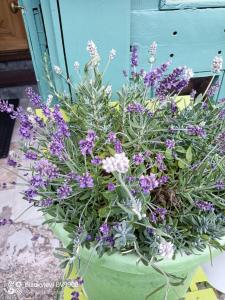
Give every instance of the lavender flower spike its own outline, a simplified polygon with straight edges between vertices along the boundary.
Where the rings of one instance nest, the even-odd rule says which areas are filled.
[[[104,170],[108,173],[116,172],[121,173],[125,173],[128,171],[129,167],[129,160],[126,156],[125,153],[116,153],[114,157],[108,157],[102,161],[102,166]]]
[[[198,200],[196,203],[196,207],[200,209],[200,210],[205,212],[209,212],[214,210],[214,205],[212,203],[205,201],[202,200]]]
[[[156,175],[152,173],[149,175],[145,175],[147,176],[142,175],[140,178],[139,182],[140,186],[142,189],[144,193],[148,193],[159,186],[159,182],[156,178]]]
[[[173,149],[175,146],[175,141],[170,139],[167,139],[165,143],[166,147],[169,149]]]
[[[138,57],[137,50],[138,52],[137,46],[133,45],[135,46],[132,46],[131,51],[131,66],[133,67],[137,67],[138,65]]]
[[[63,199],[64,199],[70,196],[72,192],[72,188],[68,185],[67,184],[63,184],[62,186],[57,189],[57,194],[60,200]]]
[[[174,245],[170,242],[164,241],[160,243],[159,248],[159,255],[165,258],[172,259],[174,252]]]
[[[142,153],[138,153],[133,156],[133,160],[135,165],[139,165],[143,163],[144,161],[144,157]]]
[[[221,71],[223,63],[223,58],[220,56],[215,56],[212,63],[212,72],[215,73],[219,73]]]
[[[116,50],[115,49],[111,49],[111,50],[109,54],[109,60],[113,60],[115,58],[116,54]]]
[[[150,56],[149,61],[150,63],[154,63],[156,59],[157,45],[158,44],[154,41],[150,46],[149,51]]]

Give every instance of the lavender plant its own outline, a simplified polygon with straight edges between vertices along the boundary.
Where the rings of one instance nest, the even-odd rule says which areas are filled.
[[[24,198],[50,216],[47,223],[62,223],[71,236],[70,254],[75,257],[80,246],[95,247],[100,256],[107,252],[136,253],[144,263],[163,258],[173,259],[178,252],[190,254],[197,250],[202,251],[208,246],[223,249],[219,241],[225,234],[225,181],[225,103],[223,99],[214,104],[212,97],[218,86],[218,82],[214,80],[222,68],[222,58],[217,56],[213,61],[212,68],[215,75],[204,94],[195,98],[196,91],[192,91],[189,101],[178,94],[188,85],[193,71],[185,66],[169,71],[171,62],[167,62],[159,66],[155,66],[157,45],[154,41],[149,50],[149,70],[138,70],[138,47],[132,46],[130,79],[117,94],[118,102],[112,101],[112,86],[104,84],[103,72],[99,69],[100,57],[96,46],[91,40],[87,47],[90,57],[81,76],[79,62],[74,63],[75,72],[81,78],[76,87],[67,79],[72,91],[72,98],[59,93],[51,82],[52,92],[46,103],[31,88],[27,88],[27,94],[34,108],[41,110],[43,117],[37,116],[33,108],[25,112],[22,108],[15,109],[5,101],[0,101],[0,111],[6,111],[20,122],[19,132],[23,140],[21,148],[25,158],[30,161],[28,186],[24,193]],[[65,77],[60,67],[55,66],[54,71],[61,77]],[[115,58],[116,52],[113,48],[109,55],[109,63]],[[17,161],[10,157],[9,162],[11,166],[17,167]],[[53,98],[58,99],[58,104],[50,105]]]

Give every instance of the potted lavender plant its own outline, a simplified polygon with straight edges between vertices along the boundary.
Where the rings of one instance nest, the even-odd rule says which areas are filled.
[[[213,79],[204,94],[196,98],[193,91],[190,97],[179,97],[180,92],[187,86],[194,73],[186,66],[177,68],[169,72],[171,61],[154,68],[156,43],[152,44],[149,51],[150,71],[138,70],[138,57],[137,48],[133,46],[131,61],[133,73],[118,93],[118,102],[111,101],[112,89],[110,85],[103,85],[103,75],[99,69],[100,56],[94,43],[90,41],[87,47],[91,59],[85,67],[81,81],[75,88],[69,80],[73,94],[73,100],[53,89],[46,104],[29,88],[27,92],[33,106],[39,110],[39,116],[31,108],[27,113],[20,109],[16,110],[5,102],[0,102],[0,110],[8,112],[20,121],[20,134],[26,140],[21,149],[26,159],[30,160],[30,172],[29,185],[24,194],[24,198],[40,208],[47,217],[47,222],[64,243],[64,248],[59,250],[63,266],[76,264],[78,277],[76,283],[83,284],[90,300],[110,300],[179,299],[183,297],[190,283],[191,276],[199,264],[208,259],[215,249],[224,250],[222,238],[225,234],[225,187],[224,183],[225,165],[225,114],[224,101],[213,103],[211,97],[215,88]],[[213,61],[212,69],[215,75],[222,69],[222,58],[217,56]],[[116,52],[112,49],[109,55],[109,62],[114,59]],[[58,105],[49,105],[53,96],[58,99]],[[64,76],[60,68],[55,65],[54,70],[60,76]],[[75,299],[79,299],[79,292],[74,292],[71,297]],[[79,63],[73,64],[80,77]],[[10,158],[10,164],[16,166],[17,162]]]

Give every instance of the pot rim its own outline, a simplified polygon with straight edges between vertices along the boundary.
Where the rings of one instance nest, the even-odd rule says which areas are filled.
[[[90,247],[90,250],[85,247],[80,247],[80,253],[86,260],[90,260],[91,256],[92,263],[101,259],[103,263],[108,264],[112,267],[116,260],[119,264],[126,265],[134,265],[142,267],[149,267],[140,262],[136,263],[139,257],[135,253],[131,253],[123,255],[122,253],[118,252],[109,253],[105,253],[100,258],[94,247]],[[164,267],[164,266],[169,267],[175,267],[180,264],[189,262],[193,262],[193,257],[202,262],[206,261],[208,256],[208,260],[210,260],[210,250],[206,248],[204,251],[195,251],[195,253],[190,255],[186,254],[177,253],[174,259],[165,258],[160,261],[156,262],[157,266]],[[63,227],[62,223],[57,223],[53,224],[49,224],[50,228],[61,242],[62,242],[65,247],[70,243],[71,239],[69,238],[69,234]],[[211,250],[212,258],[222,252],[221,251],[213,247]],[[219,240],[222,245],[225,245],[225,236]],[[51,215],[45,215],[46,220],[51,219]]]

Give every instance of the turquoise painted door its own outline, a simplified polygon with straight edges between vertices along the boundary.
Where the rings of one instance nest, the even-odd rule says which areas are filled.
[[[53,0],[44,1],[38,0],[20,0],[19,4],[23,7],[22,11],[26,30],[30,49],[35,72],[39,88],[40,94],[42,95],[43,101],[46,101],[47,97],[52,91],[47,80],[45,68],[44,56],[47,55],[48,65],[49,71],[55,65],[60,65],[65,74],[67,72],[66,68],[65,59],[63,48],[63,42],[61,32],[60,23],[57,5],[57,1]],[[54,86],[59,90],[69,93],[68,88],[62,80],[55,74],[50,71],[50,76]]]
[[[110,81],[115,91],[123,84],[122,69],[129,70],[129,54],[130,45],[135,44],[139,47],[141,67],[148,68],[147,59],[149,43],[156,40],[158,44],[157,64],[173,59],[173,66],[187,65],[193,69],[196,77],[211,76],[211,62],[214,56],[225,53],[225,27],[224,23],[225,7],[225,0],[122,0],[107,1],[98,0],[20,0],[24,6],[24,17],[30,38],[34,61],[36,65],[36,73],[42,87],[42,94],[46,96],[49,92],[43,77],[43,66],[42,62],[43,48],[49,52],[51,66],[58,65],[62,68],[66,75],[71,77],[75,83],[77,78],[73,68],[74,61],[79,61],[82,67],[89,57],[86,48],[87,41],[92,40],[96,43],[102,56],[102,66],[107,62],[109,50],[114,47],[117,51],[117,57],[112,63],[106,75],[106,81]],[[67,89],[59,78],[52,74],[56,86],[61,90]],[[225,97],[224,73],[221,74],[222,85],[217,97]],[[43,47],[43,40],[40,36],[39,27],[44,27],[45,44]],[[34,4],[40,14],[37,19],[34,15]]]

